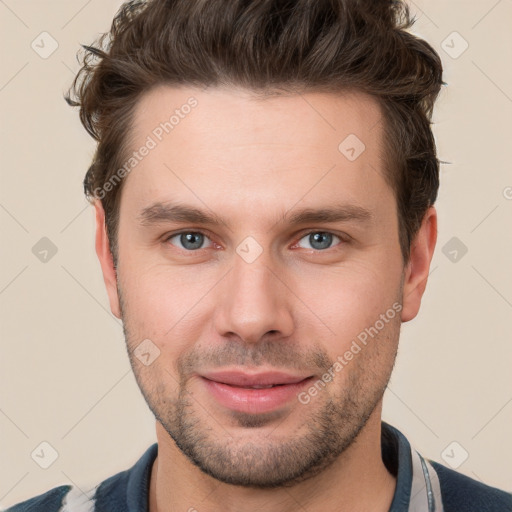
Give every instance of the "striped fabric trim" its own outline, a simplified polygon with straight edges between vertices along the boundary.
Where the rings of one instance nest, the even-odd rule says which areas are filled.
[[[435,470],[428,461],[427,461],[413,448],[411,448],[412,478],[411,493],[409,507],[409,512],[443,512],[443,506],[439,479]]]
[[[65,496],[59,512],[94,512],[95,508],[95,493],[98,486],[97,484],[93,489],[85,493],[80,489],[74,486],[70,490]]]

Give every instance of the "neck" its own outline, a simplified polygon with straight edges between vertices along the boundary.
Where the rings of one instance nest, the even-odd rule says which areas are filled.
[[[157,422],[158,455],[153,464],[150,485],[149,512],[173,512],[179,510],[194,512],[246,512],[263,509],[268,512],[293,512],[300,508],[309,512],[339,512],[358,511],[387,512],[393,499],[396,483],[395,479],[387,470],[382,460],[381,449],[381,431],[380,406],[374,412],[354,442],[340,455],[336,461],[319,474],[292,487],[267,489],[253,489],[225,484],[203,473],[183,454],[161,425]]]

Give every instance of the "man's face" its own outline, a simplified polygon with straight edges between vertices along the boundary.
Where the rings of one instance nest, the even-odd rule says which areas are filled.
[[[246,91],[160,87],[146,94],[137,105],[131,148],[135,151],[148,142],[148,135],[156,144],[129,174],[122,192],[119,229],[118,291],[130,360],[140,388],[156,418],[190,460],[208,474],[227,483],[264,488],[300,481],[328,467],[352,442],[370,417],[378,413],[395,358],[399,335],[403,269],[399,243],[397,211],[393,193],[383,177],[383,125],[376,101],[358,92],[350,95],[306,94],[257,101]],[[222,371],[238,371],[251,375],[278,370],[299,379],[310,378],[292,388],[284,386],[263,390],[245,389],[213,384],[203,376]],[[165,207],[173,205],[198,209],[221,220],[218,224],[167,215]],[[168,133],[156,128],[192,97],[198,102]],[[339,208],[350,214],[335,220],[294,218],[299,212]],[[321,380],[330,369],[332,378]]]

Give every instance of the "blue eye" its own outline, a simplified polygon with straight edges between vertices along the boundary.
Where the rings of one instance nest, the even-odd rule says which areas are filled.
[[[208,236],[204,233],[196,231],[183,231],[169,236],[166,241],[179,248],[190,252],[199,250],[211,246],[212,242]],[[303,236],[296,245],[306,249],[312,249],[316,251],[324,251],[332,247],[334,241],[339,240],[337,245],[341,242],[346,242],[341,237],[333,233],[321,231],[311,231]],[[306,240],[306,246],[301,245],[302,240]],[[210,245],[204,245],[209,241]]]
[[[208,237],[202,233],[198,232],[183,232],[171,236],[166,240],[170,242],[173,239],[177,238],[182,247],[179,247],[185,250],[190,251],[201,249],[204,241],[209,239]]]
[[[308,244],[309,242],[309,247],[304,247],[308,249],[321,250],[329,249],[335,237],[340,241],[342,241],[340,237],[332,233],[319,231],[314,231],[316,232],[311,232],[305,235],[301,240],[307,239]]]

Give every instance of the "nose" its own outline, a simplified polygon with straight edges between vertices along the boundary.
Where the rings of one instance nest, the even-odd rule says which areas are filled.
[[[293,331],[292,300],[290,291],[278,276],[279,272],[273,268],[271,262],[262,255],[255,261],[250,264],[235,254],[233,270],[227,275],[219,289],[218,301],[215,310],[214,324],[219,335],[226,337],[236,337],[247,343],[256,343],[263,338],[271,336],[278,338],[289,337]]]

